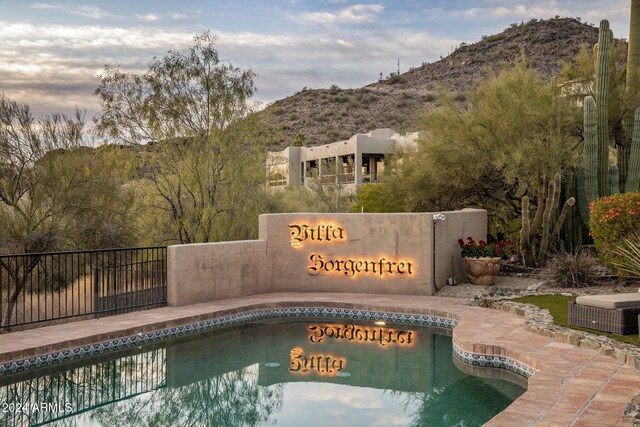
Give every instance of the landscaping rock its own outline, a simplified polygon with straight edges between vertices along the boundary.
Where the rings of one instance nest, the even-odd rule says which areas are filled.
[[[544,280],[535,284],[528,287],[527,286],[527,291],[530,292],[537,292],[544,289],[549,287],[552,283],[552,282],[548,280]]]
[[[615,289],[619,289],[619,290],[627,288],[632,286],[637,285],[637,283],[633,281],[629,280],[625,280],[615,285]]]

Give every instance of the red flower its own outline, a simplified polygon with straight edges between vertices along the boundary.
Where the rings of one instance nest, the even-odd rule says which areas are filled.
[[[462,239],[458,239],[458,244],[461,246],[465,245],[464,244],[464,240]]]

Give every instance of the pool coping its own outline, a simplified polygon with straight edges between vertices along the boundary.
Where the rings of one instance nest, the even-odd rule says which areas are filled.
[[[365,320],[380,317],[391,322],[428,324],[453,328],[452,336],[455,353],[468,363],[479,366],[500,366],[529,376],[528,390],[505,410],[489,421],[486,425],[623,425],[624,410],[632,397],[640,393],[640,372],[621,362],[593,351],[529,332],[524,318],[511,313],[484,308],[468,306],[465,299],[400,295],[380,295],[329,293],[277,293],[225,300],[180,307],[169,307],[4,334],[0,336],[0,374],[62,362],[191,333],[201,332],[209,328],[256,320],[262,316],[281,317],[328,316],[360,316]]]

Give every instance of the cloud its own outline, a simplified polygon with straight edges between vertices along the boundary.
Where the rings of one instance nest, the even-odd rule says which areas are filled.
[[[6,47],[0,60],[0,80],[3,84],[3,92],[11,98],[30,104],[37,115],[58,111],[71,112],[75,106],[87,109],[90,115],[98,110],[93,92],[99,83],[98,75],[104,70],[104,65],[119,66],[128,71],[143,72],[151,57],[164,55],[167,50],[184,48],[192,43],[194,33],[189,32],[169,31],[145,27],[124,28],[93,25],[78,26],[64,25],[37,25],[25,23],[0,22],[0,39]]]
[[[332,402],[332,410],[336,411],[333,415],[339,416],[346,409],[363,409],[372,410],[384,408],[384,403],[383,396],[380,390],[364,388],[359,388],[356,393],[337,393],[338,390],[346,386],[340,385],[323,383],[316,385],[314,393],[303,393],[308,389],[308,385],[304,383],[293,383],[288,386],[290,388],[289,392],[294,391],[296,404],[306,405],[317,402]]]
[[[373,422],[369,427],[379,427],[400,426],[404,426],[412,424],[413,419],[406,415],[401,415],[383,414]]]
[[[52,3],[41,2],[30,5],[30,8],[38,10],[60,10],[67,13],[75,15],[98,20],[103,19],[112,15],[95,6],[83,5],[75,5],[64,3]]]
[[[62,9],[63,5],[59,3],[47,3],[44,2],[40,3],[35,3],[31,5],[30,4],[30,8],[39,10],[43,10]]]
[[[69,13],[76,15],[99,20],[107,17],[111,15],[96,6],[91,6],[83,5],[75,7],[69,9]]]
[[[326,25],[331,25],[341,23],[351,24],[370,23],[375,21],[380,13],[385,9],[381,4],[357,4],[341,9],[336,12],[314,12],[301,14],[299,17],[302,21],[316,23]]]
[[[150,59],[155,56],[162,57],[169,49],[182,49],[191,45],[197,29],[186,31],[159,29],[146,26],[118,27],[102,25],[38,25],[0,21],[0,38],[6,47],[0,60],[0,80],[6,95],[33,105],[35,111],[71,111],[75,105],[86,108],[90,114],[97,111],[96,99],[92,95],[99,82],[97,76],[106,65],[117,66],[126,71],[144,72]],[[426,32],[370,30],[364,29],[357,31],[307,32],[303,36],[269,34],[254,32],[221,32],[217,48],[223,58],[242,68],[251,68],[258,73],[257,98],[265,103],[290,95],[304,87],[326,88],[334,84],[344,87],[358,87],[376,81],[380,72],[387,74],[395,69],[398,56],[404,71],[411,65],[418,65],[424,60],[431,60],[448,51],[451,45],[459,44],[461,40],[438,37]]]
[[[156,22],[160,20],[161,20],[161,16],[157,14],[152,13],[148,13],[143,15],[137,14],[135,15],[139,20],[150,23]]]
[[[547,19],[554,16],[591,18],[598,19],[628,17],[629,7],[627,1],[617,0],[612,2],[603,8],[602,2],[590,0],[572,0],[559,2],[555,0],[534,0],[517,2],[510,0],[485,0],[482,2],[478,2],[472,7],[465,9],[452,9],[448,11],[438,8],[431,9],[439,12],[434,16],[447,17],[468,20],[472,20],[482,17],[497,19],[527,20],[532,18]]]
[[[169,17],[173,20],[181,20],[189,18],[190,17],[186,14],[182,13],[169,13]]]

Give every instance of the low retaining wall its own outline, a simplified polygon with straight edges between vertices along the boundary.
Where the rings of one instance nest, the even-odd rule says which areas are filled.
[[[441,288],[451,276],[462,282],[466,276],[463,262],[459,254],[458,239],[472,236],[477,240],[486,238],[487,215],[485,210],[467,209],[459,211],[442,212],[446,219],[434,222],[434,213],[354,214],[328,214],[308,213],[260,215],[260,240],[171,246],[168,249],[168,305],[175,306],[273,292],[347,292],[385,294],[434,295],[434,269],[435,283]],[[435,228],[435,266],[434,260],[433,234]]]
[[[266,242],[261,240],[177,245],[168,247],[167,298],[168,306],[180,306],[210,301],[264,293],[268,292]]]

